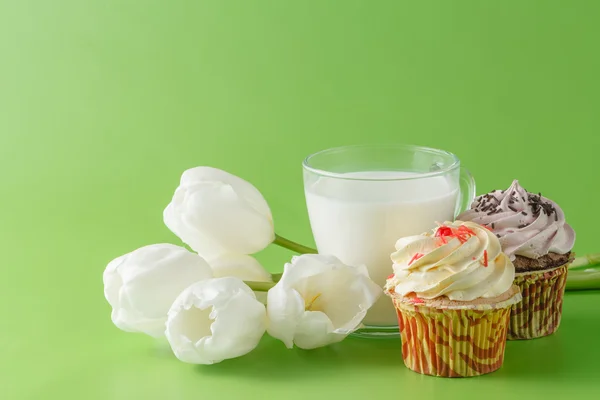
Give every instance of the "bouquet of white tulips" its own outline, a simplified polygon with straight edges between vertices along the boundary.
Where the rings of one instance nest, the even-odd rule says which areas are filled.
[[[308,350],[340,341],[359,328],[366,313],[383,291],[370,279],[365,266],[348,266],[333,256],[314,254],[316,251],[276,235],[270,208],[261,193],[250,183],[224,171],[208,167],[197,167],[184,172],[170,204],[164,209],[164,221],[167,227],[195,252],[172,244],[156,244],[143,247],[110,261],[104,272],[104,294],[112,308],[112,321],[120,329],[130,332],[140,332],[156,337],[166,337],[176,357],[186,363],[211,364],[246,354],[256,347],[265,332],[280,340],[290,349],[294,345]],[[285,265],[283,274],[274,279],[251,254],[261,251],[273,242],[301,254]]]

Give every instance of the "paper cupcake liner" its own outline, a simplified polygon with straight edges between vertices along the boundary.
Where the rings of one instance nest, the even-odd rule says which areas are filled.
[[[504,308],[490,309],[438,309],[426,306],[412,305],[393,299],[397,310],[402,344],[402,354],[405,365],[411,370],[423,374],[444,377],[467,377],[476,376],[492,372],[500,368],[503,362],[510,311],[510,305]]]
[[[565,290],[568,270],[568,264],[552,270],[536,271],[516,275],[514,283],[520,287],[523,301],[512,306],[509,328],[507,336],[508,340],[532,339],[550,335],[558,329],[561,319],[563,299]]]

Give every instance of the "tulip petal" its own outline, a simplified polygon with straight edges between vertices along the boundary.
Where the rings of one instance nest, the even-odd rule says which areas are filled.
[[[176,235],[186,244],[204,258],[208,259],[229,252],[221,244],[189,223],[181,216],[181,212],[176,204],[174,199],[165,209],[163,215],[163,220],[168,229],[172,231]],[[181,190],[178,188],[175,195]]]
[[[194,226],[201,226],[204,231],[210,232],[210,237],[223,246],[238,254],[252,254],[265,248],[274,239],[273,226],[272,220],[259,213],[242,200],[230,185],[212,182],[195,184],[191,189],[191,193],[184,205],[183,215],[187,217],[187,223]],[[211,250],[204,247],[197,250],[201,254],[205,253],[209,254]]]
[[[209,263],[213,271],[214,278],[229,276],[234,276],[244,281],[267,282],[272,282],[272,277],[270,273],[266,271],[258,261],[253,256],[234,254],[226,254],[211,260],[210,259]]]
[[[195,183],[210,181],[223,182],[236,188],[239,195],[243,198],[260,214],[267,215],[271,214],[268,204],[258,189],[245,180],[227,172],[216,168],[204,166],[199,166],[185,171],[182,175],[180,182],[182,186],[189,186]]]
[[[306,349],[312,349],[320,347],[343,340],[348,335],[335,334],[333,325],[331,321],[325,313],[316,311],[318,312],[305,312],[299,322],[294,337],[294,342],[299,348]]]
[[[120,275],[116,272],[120,265],[124,263],[127,258],[126,256],[120,256],[110,262],[107,266],[103,274],[104,288],[104,293],[107,300],[112,307],[116,307],[119,302],[119,293],[123,283]]]
[[[329,271],[305,279],[305,285],[310,288],[309,297],[320,293],[320,297],[316,303],[316,308],[326,313],[333,324],[335,331],[346,336],[355,330],[366,315],[367,310],[371,307],[382,293],[382,289],[368,278],[356,274],[352,267]]]
[[[316,254],[305,254],[300,256],[294,256],[291,263],[287,263],[284,267],[284,273],[280,281],[281,285],[289,287],[305,278],[323,273],[333,269],[340,264],[339,260],[335,257],[330,255]]]
[[[267,331],[271,336],[280,340],[285,344],[287,348],[293,348],[294,335],[299,321],[304,313],[305,302],[301,295],[296,291],[292,289],[287,289],[280,285],[277,285],[269,291],[267,297],[267,310],[268,324]]]

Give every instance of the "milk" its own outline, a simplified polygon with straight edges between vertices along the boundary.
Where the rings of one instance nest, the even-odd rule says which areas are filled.
[[[400,237],[422,233],[433,228],[436,221],[453,220],[458,190],[458,183],[456,177],[447,175],[418,179],[379,181],[340,179],[321,176],[306,185],[305,192],[311,225],[319,253],[332,254],[348,265],[366,265],[372,280],[382,286],[392,271],[390,255],[394,250],[395,243]],[[378,326],[397,325],[397,318],[391,300],[383,294],[378,302],[370,309],[364,321],[365,325]],[[346,173],[343,177],[365,179],[393,179],[414,177],[419,175],[408,172],[370,171]]]

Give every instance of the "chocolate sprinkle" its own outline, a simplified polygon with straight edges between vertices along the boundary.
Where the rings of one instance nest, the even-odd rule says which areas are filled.
[[[538,217],[542,211],[545,215],[550,216],[554,213],[556,222],[558,219],[557,211],[551,203],[546,201],[542,199],[541,192],[537,195],[533,194],[528,194],[528,204],[531,208],[534,216]]]
[[[527,215],[529,215],[524,211],[522,211],[522,214],[526,216]]]
[[[508,208],[514,212],[518,212],[518,210],[513,207],[509,205]]]
[[[519,229],[523,228],[527,226],[527,224],[522,224],[518,226]]]
[[[493,230],[495,227],[495,223],[492,223],[491,226]]]

